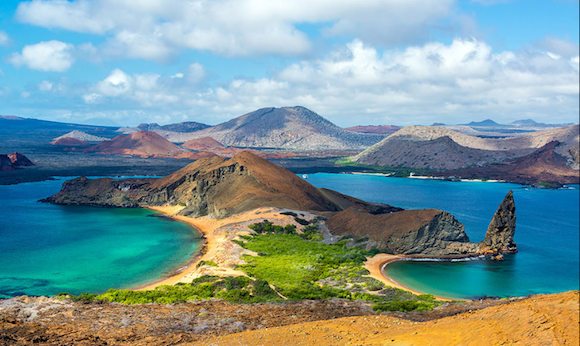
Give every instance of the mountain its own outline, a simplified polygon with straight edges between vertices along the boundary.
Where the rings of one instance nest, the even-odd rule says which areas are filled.
[[[35,165],[24,155],[15,151],[14,153],[8,155],[4,154],[0,154],[0,171],[4,172],[11,171],[15,170],[22,167],[31,166]]]
[[[282,108],[264,108],[241,116],[224,123],[199,131],[187,134],[174,133],[166,136],[171,142],[184,142],[196,138],[210,137],[227,146],[259,148],[278,148],[304,150],[344,149],[362,149],[376,143],[382,139],[385,135],[355,133],[342,129],[319,115],[303,107],[286,107]]]
[[[78,130],[74,130],[70,132],[55,138],[54,140],[57,141],[64,138],[70,138],[75,139],[86,142],[99,142],[104,141],[109,139],[107,138],[101,137],[88,134],[84,132]]]
[[[75,147],[86,147],[91,145],[87,142],[74,138],[66,137],[62,137],[51,142],[52,145]]]
[[[468,124],[466,124],[467,126],[486,127],[494,127],[505,126],[507,125],[502,125],[490,119],[487,119],[479,122],[475,122],[473,121]]]
[[[477,253],[479,245],[469,241],[463,226],[450,214],[437,210],[405,210],[387,205],[367,202],[326,189],[318,189],[289,171],[249,152],[243,152],[230,159],[215,157],[201,159],[163,178],[153,179],[116,179],[104,178],[91,180],[84,177],[73,179],[65,182],[60,192],[44,201],[58,204],[89,205],[115,207],[133,207],[159,205],[184,206],[178,214],[198,217],[207,215],[213,218],[221,218],[262,207],[273,207],[315,212],[328,217],[329,232],[333,235],[348,235],[362,238],[379,234],[379,239],[363,239],[363,244],[391,252],[444,256],[460,256]],[[366,229],[372,225],[372,231]]]
[[[181,153],[183,150],[155,132],[145,131],[140,131],[127,135],[119,135],[111,140],[107,140],[86,149],[87,152],[96,152],[106,154],[134,155],[139,156],[164,155],[171,155]]]
[[[524,120],[519,120],[511,122],[511,124],[516,125],[537,125],[539,124],[535,121],[531,119],[522,119]]]
[[[580,171],[570,167],[566,158],[556,152],[556,148],[561,145],[559,141],[552,141],[528,155],[514,159],[502,164],[496,164],[448,171],[444,173],[438,172],[432,172],[433,175],[440,176],[452,176],[466,178],[475,178],[496,179],[525,184],[533,184],[539,182],[553,184],[580,184]]]
[[[381,125],[377,126],[369,125],[367,126],[357,126],[346,128],[344,128],[345,130],[354,132],[372,134],[380,134],[389,135],[394,133],[400,129],[402,127],[390,125]]]
[[[359,154],[351,158],[353,162],[370,166],[401,167],[436,170],[445,170],[463,168],[473,165],[478,166],[502,162],[530,154],[539,148],[555,140],[561,143],[554,149],[556,153],[565,157],[571,167],[577,169],[579,161],[578,155],[579,131],[579,125],[574,125],[567,127],[530,133],[510,138],[481,138],[457,132],[446,128],[429,126],[409,126],[400,130]]]
[[[193,132],[205,129],[212,126],[201,123],[195,122],[182,122],[180,123],[170,124],[162,126],[156,123],[144,124],[140,124],[136,127],[138,132],[138,130],[153,131],[157,131],[161,130],[166,131],[186,133]]]

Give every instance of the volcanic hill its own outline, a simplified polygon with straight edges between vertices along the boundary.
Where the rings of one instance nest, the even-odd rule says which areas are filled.
[[[218,149],[224,149],[225,147],[223,144],[210,137],[201,138],[190,140],[181,145],[182,147],[190,150],[201,151],[208,151]]]
[[[499,164],[472,167],[442,172],[430,172],[435,176],[442,176],[447,177],[452,176],[464,178],[477,179],[481,178],[490,179],[500,179],[523,184],[532,184],[538,182],[553,184],[580,184],[580,171],[570,167],[566,158],[556,152],[560,142],[556,141],[552,141],[528,155]]]
[[[70,132],[55,138],[53,143],[58,141],[62,139],[68,139],[66,138],[74,139],[86,142],[99,142],[104,141],[109,139],[107,138],[101,137],[93,135],[77,130],[74,130]]]
[[[530,154],[550,142],[556,140],[562,144],[554,148],[555,152],[565,157],[571,167],[578,169],[578,159],[579,125],[575,125],[562,128],[541,131],[505,139],[475,137],[441,127],[427,126],[411,126],[403,128],[380,142],[352,158],[353,162],[366,165],[392,167],[405,167],[432,170],[452,170],[476,165],[477,166],[503,162]]]
[[[380,141],[385,135],[355,133],[342,129],[319,115],[303,107],[269,108],[260,109],[207,129],[187,134],[172,133],[167,138],[173,142],[184,142],[196,138],[210,137],[227,146],[258,148],[279,148],[301,150],[348,149],[363,149]]]
[[[388,251],[410,254],[449,255],[459,256],[478,252],[478,245],[469,241],[463,226],[451,214],[437,210],[404,210],[384,204],[370,203],[326,189],[318,189],[291,172],[249,152],[243,152],[228,160],[220,157],[212,157],[201,159],[163,178],[153,179],[115,179],[105,178],[91,180],[83,177],[66,181],[60,192],[44,201],[59,204],[86,205],[117,207],[133,207],[163,205],[184,206],[180,214],[196,217],[209,215],[215,218],[221,218],[262,207],[275,207],[301,211],[311,211],[327,217],[331,235],[350,235],[362,238],[371,234],[355,234],[352,230],[361,229],[360,225],[372,225],[374,234],[364,245],[371,246]]]
[[[120,135],[110,140],[104,141],[96,145],[86,149],[87,152],[96,152],[106,154],[131,155],[141,156],[164,155],[172,155],[181,153],[183,150],[155,132],[145,131],[140,131],[127,135]]]

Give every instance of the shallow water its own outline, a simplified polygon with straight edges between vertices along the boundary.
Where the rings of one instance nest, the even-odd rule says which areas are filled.
[[[158,214],[144,209],[115,209],[73,206],[61,206],[36,202],[59,191],[63,180],[0,186],[0,299],[20,295],[52,295],[62,292],[77,294],[85,292],[99,293],[111,288],[130,288],[150,282],[167,274],[177,267],[186,263],[199,247],[200,241],[198,233],[188,225],[161,217],[150,217]]]
[[[455,182],[360,175],[319,173],[310,175],[307,181],[316,186],[328,188],[372,202],[380,202],[408,209],[436,208],[451,212],[466,228],[466,232],[472,241],[481,241],[497,208],[511,188],[514,192],[516,207],[516,232],[514,240],[518,246],[519,253],[505,256],[505,262],[484,261],[448,262],[396,262],[387,266],[387,274],[400,283],[417,290],[437,295],[455,298],[472,298],[484,296],[520,296],[537,293],[555,293],[579,288],[579,243],[580,213],[578,184],[568,189],[549,190],[531,188],[516,184],[481,182]]]

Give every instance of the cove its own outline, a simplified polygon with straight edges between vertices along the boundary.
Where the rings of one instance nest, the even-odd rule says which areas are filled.
[[[200,235],[188,225],[166,218],[146,209],[116,209],[89,207],[61,206],[36,202],[59,191],[65,178],[54,181],[48,181],[5,186],[0,186],[0,299],[23,295],[52,295],[62,292],[77,294],[85,292],[101,293],[110,288],[130,288],[149,283],[168,274],[177,268],[186,264],[200,247]]]
[[[482,241],[488,226],[495,211],[509,190],[513,190],[516,207],[516,233],[514,239],[520,253],[505,256],[506,260],[502,262],[482,261],[444,262],[402,261],[389,264],[386,268],[386,273],[397,282],[416,290],[450,298],[472,299],[484,296],[504,297],[543,293],[554,293],[579,289],[580,248],[579,241],[579,185],[573,185],[566,189],[548,190],[507,183],[475,182],[456,182],[362,175],[317,173],[309,175],[308,182],[315,186],[327,188],[368,201],[387,204],[408,209],[435,208],[451,212],[464,225],[471,241]]]

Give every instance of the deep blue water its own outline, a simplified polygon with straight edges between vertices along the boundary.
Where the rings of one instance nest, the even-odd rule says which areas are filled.
[[[149,217],[155,213],[142,209],[116,209],[70,206],[61,206],[36,202],[59,191],[63,180],[0,186],[0,299],[20,295],[52,295],[62,292],[77,294],[85,292],[100,293],[110,288],[127,288],[145,284],[163,276],[187,261],[198,248],[200,243],[198,233],[186,224],[159,217]]]
[[[483,239],[491,218],[507,193],[512,188],[516,205],[516,233],[514,239],[520,253],[505,256],[505,261],[435,262],[397,262],[389,265],[386,270],[389,276],[408,287],[437,295],[455,298],[471,298],[485,296],[521,296],[538,293],[555,293],[579,288],[580,274],[579,247],[579,185],[572,185],[570,189],[547,190],[531,188],[517,184],[481,182],[454,182],[361,175],[319,173],[310,175],[308,181],[315,186],[329,188],[367,201],[380,202],[408,209],[436,208],[450,212],[464,225],[470,240],[478,242]]]

